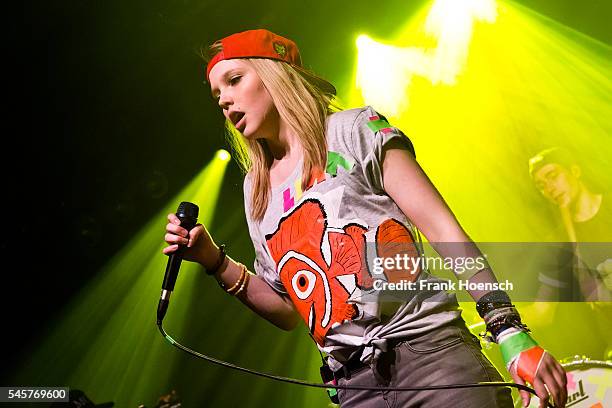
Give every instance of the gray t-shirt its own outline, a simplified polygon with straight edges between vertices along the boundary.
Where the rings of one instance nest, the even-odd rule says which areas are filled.
[[[392,126],[370,107],[334,113],[327,118],[327,134],[328,160],[324,174],[313,175],[313,184],[303,192],[301,186],[303,161],[299,162],[291,175],[281,184],[273,188],[265,215],[260,223],[250,218],[251,178],[247,173],[244,184],[245,207],[249,230],[255,249],[254,270],[275,290],[290,297],[320,349],[331,355],[330,366],[334,369],[358,352],[362,361],[372,363],[387,346],[387,340],[408,338],[425,333],[459,318],[460,314],[455,295],[443,291],[414,293],[402,302],[377,301],[371,278],[371,258],[377,255],[377,242],[384,239],[411,242],[416,234],[415,229],[397,205],[384,191],[382,176],[382,147],[393,139],[414,154],[412,143],[400,130]],[[438,280],[424,270],[417,279]]]

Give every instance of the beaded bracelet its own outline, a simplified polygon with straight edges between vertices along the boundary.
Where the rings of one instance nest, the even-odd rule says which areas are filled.
[[[248,284],[251,274],[249,271],[246,271],[245,277],[239,289],[234,293],[230,293],[231,295],[236,296],[242,292],[248,285]]]
[[[225,284],[221,281],[219,281],[219,286],[223,289],[228,293],[233,295],[233,293],[237,291],[244,282],[245,277],[247,270],[246,266],[243,266],[245,265],[239,263],[238,265],[241,267],[241,273],[234,285],[229,288],[227,288]]]

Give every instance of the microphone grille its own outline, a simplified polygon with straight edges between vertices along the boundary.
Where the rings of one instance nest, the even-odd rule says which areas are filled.
[[[198,217],[199,212],[199,208],[197,205],[190,202],[181,202],[179,206],[176,215],[182,218],[190,218],[197,219]]]

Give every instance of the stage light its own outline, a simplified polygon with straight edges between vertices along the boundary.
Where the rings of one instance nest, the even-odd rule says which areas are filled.
[[[541,241],[549,225],[550,211],[534,190],[526,170],[528,159],[544,147],[563,146],[587,158],[593,174],[607,174],[607,163],[610,151],[609,136],[612,132],[612,117],[609,100],[612,89],[610,74],[611,47],[520,5],[512,2],[438,0],[414,15],[398,33],[382,43],[362,34],[357,37],[358,60],[355,69],[356,89],[348,106],[371,105],[405,133],[414,142],[419,162],[470,232],[478,239],[493,241]]]
[[[378,43],[365,35],[360,35],[357,40],[358,54],[358,64],[356,82],[356,87],[361,90],[364,99],[367,103],[377,107],[392,116],[406,107],[408,102],[405,91],[411,80],[411,72],[423,68],[423,54],[417,50]]]
[[[162,254],[164,230],[168,213],[175,212],[180,201],[190,201],[198,205],[200,209],[198,221],[210,228],[223,182],[229,154],[220,152],[221,160],[213,160],[156,214],[107,264],[92,281],[77,294],[59,321],[55,323],[47,338],[34,353],[30,362],[17,376],[17,383],[69,384],[71,388],[87,389],[93,400],[113,400],[117,406],[137,406],[162,395],[172,383],[172,366],[185,363],[187,356],[175,353],[161,337],[155,326],[154,315],[168,258]],[[165,322],[166,329],[180,338],[186,336],[192,326],[194,296],[205,297],[214,305],[215,299],[224,295],[215,285],[204,285],[202,281],[208,277],[202,274],[201,267],[191,262],[183,262]],[[219,315],[211,314],[200,318],[200,324],[212,323]],[[243,215],[237,213],[236,217],[243,221]]]
[[[226,162],[230,160],[231,156],[230,155],[226,150],[222,149],[221,149],[216,152],[216,158],[222,161],[222,162]]]
[[[395,116],[408,107],[408,89],[414,77],[424,78],[433,84],[454,85],[466,62],[475,21],[493,23],[496,18],[496,3],[492,0],[438,0],[434,2],[418,30],[410,30],[407,34],[396,39],[397,45],[380,43],[373,40],[366,35],[359,35],[356,41],[358,52],[358,60],[355,86],[360,90],[366,103],[374,105],[385,111],[388,115]],[[398,45],[407,43],[411,45]]]

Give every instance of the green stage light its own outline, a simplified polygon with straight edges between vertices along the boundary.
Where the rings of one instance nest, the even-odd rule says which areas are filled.
[[[83,390],[94,401],[114,401],[116,406],[134,407],[140,404],[150,405],[162,394],[169,392],[174,383],[172,377],[173,369],[183,364],[186,356],[176,353],[159,334],[155,322],[155,314],[167,259],[161,251],[166,245],[163,241],[167,213],[175,212],[180,201],[192,201],[200,207],[198,221],[208,226],[212,221],[228,160],[213,160],[143,228],[125,246],[74,299],[57,322],[17,375],[17,384],[60,384]],[[215,298],[216,284],[201,288],[199,267],[192,262],[183,262],[165,321],[165,328],[179,338],[184,337],[191,327],[190,306],[196,293],[200,296],[210,294],[211,301]]]
[[[216,158],[222,161],[222,162],[226,162],[230,160],[231,156],[230,157],[230,153],[223,149],[221,149],[216,152]]]

